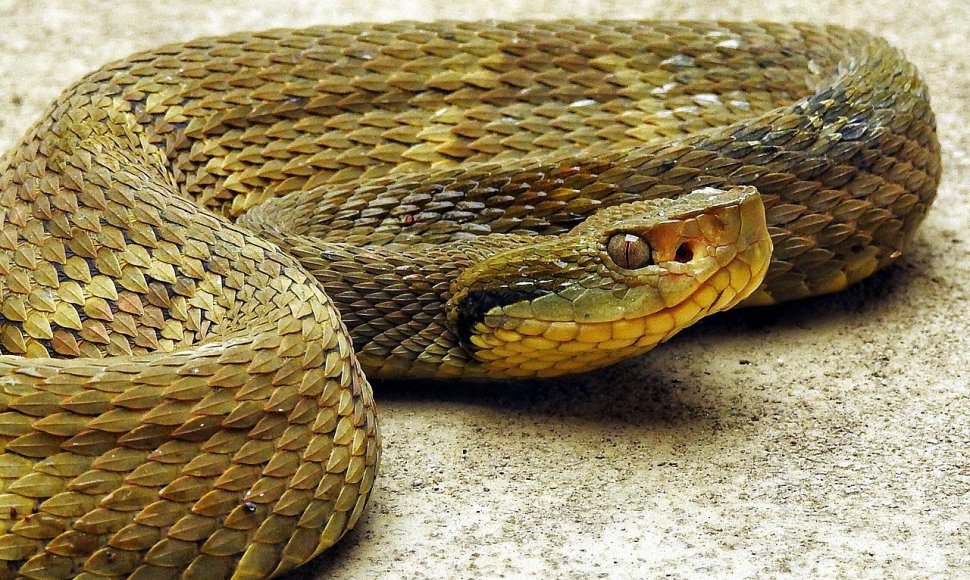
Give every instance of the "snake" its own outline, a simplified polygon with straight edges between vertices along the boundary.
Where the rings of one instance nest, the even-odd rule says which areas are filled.
[[[940,150],[926,85],[913,64],[881,37],[833,25],[759,22],[577,21],[394,22],[239,33],[162,46],[104,66],[64,90],[0,162],[0,578],[267,578],[293,571],[334,544],[360,521],[380,463],[380,436],[370,379],[454,380],[541,379],[589,371],[645,353],[707,315],[734,307],[779,303],[839,291],[898,260],[936,195],[940,177]]]

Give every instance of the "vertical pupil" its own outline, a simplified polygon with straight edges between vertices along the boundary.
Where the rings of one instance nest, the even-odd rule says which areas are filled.
[[[634,266],[636,248],[635,243],[638,242],[638,238],[630,234],[626,234],[625,239],[625,267],[629,269]]]

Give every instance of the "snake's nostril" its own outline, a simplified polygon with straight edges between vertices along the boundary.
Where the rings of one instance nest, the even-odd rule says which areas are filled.
[[[692,260],[694,253],[692,249],[689,244],[685,242],[680,245],[677,250],[675,254],[674,260],[681,263],[686,263]]]

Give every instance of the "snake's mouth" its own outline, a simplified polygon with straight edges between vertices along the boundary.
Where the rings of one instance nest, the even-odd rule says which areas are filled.
[[[491,376],[512,378],[531,377],[549,377],[588,371],[645,353],[705,316],[731,308],[758,288],[767,272],[772,248],[760,199],[754,196],[735,207],[742,224],[726,244],[719,246],[699,246],[697,259],[688,264],[672,264],[669,275],[674,286],[659,294],[656,287],[628,292],[625,299],[611,300],[608,293],[599,293],[612,307],[594,312],[578,312],[575,308],[563,317],[561,308],[543,310],[544,303],[560,306],[564,299],[561,295],[540,290],[469,295],[459,329],[466,348]],[[598,300],[586,299],[591,304]]]

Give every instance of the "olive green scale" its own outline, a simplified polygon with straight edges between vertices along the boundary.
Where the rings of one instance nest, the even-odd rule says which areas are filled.
[[[604,206],[686,193],[707,186],[754,185],[764,200],[775,251],[760,300],[787,300],[840,289],[896,260],[935,196],[940,174],[940,154],[926,88],[914,67],[882,39],[832,26],[763,23],[555,21],[369,24],[249,33],[202,39],[139,53],[89,74],[60,95],[0,164],[0,578],[262,578],[292,570],[334,543],[359,520],[376,475],[380,445],[371,390],[353,350],[368,368],[387,359],[405,375],[412,364],[476,364],[457,344],[444,306],[460,264],[535,236],[564,233]]]

